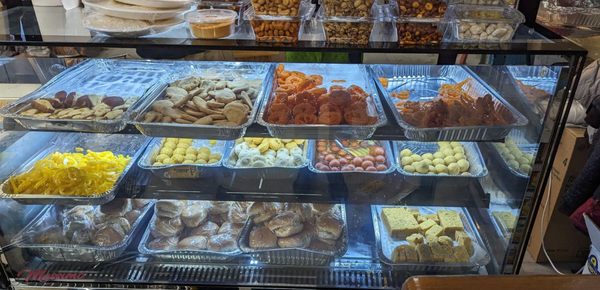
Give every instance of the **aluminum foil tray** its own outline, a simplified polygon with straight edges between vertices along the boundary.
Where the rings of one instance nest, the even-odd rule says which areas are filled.
[[[115,245],[103,247],[104,246],[70,244],[37,244],[33,242],[34,236],[39,234],[46,228],[56,223],[59,214],[55,206],[45,206],[37,217],[33,220],[13,239],[13,243],[19,248],[26,249],[42,259],[50,261],[75,262],[87,262],[89,263],[109,261],[121,258],[126,249],[140,230],[146,217],[153,207],[153,203],[149,203],[144,207],[143,211],[137,219],[132,225],[129,234],[121,241]]]
[[[130,116],[138,104],[152,93],[152,88],[158,85],[160,80],[165,74],[169,65],[165,62],[94,59],[82,62],[78,65],[64,71],[39,89],[0,110],[0,115],[6,118],[11,118],[29,130],[55,130],[102,133],[111,133],[118,132],[124,129]],[[108,96],[120,96],[124,98],[137,98],[136,102],[119,118],[112,120],[85,120],[36,118],[20,115],[20,113],[30,108],[29,102],[44,97],[53,97],[56,92],[63,91],[76,92],[81,95],[86,94]]]
[[[249,218],[240,236],[239,245],[243,252],[249,255],[254,259],[266,264],[305,266],[320,266],[327,265],[332,262],[335,258],[343,256],[348,249],[348,224],[344,205],[338,205],[342,217],[345,225],[341,236],[335,246],[337,250],[333,252],[321,251],[302,248],[282,248],[260,249],[254,249],[249,247],[249,240],[250,232],[254,224]]]
[[[153,139],[138,162],[138,167],[150,171],[156,176],[163,179],[192,179],[205,178],[213,176],[215,172],[221,168],[224,158],[226,150],[232,146],[232,142],[224,141],[216,141],[216,145],[210,145],[210,140],[200,139],[195,139],[192,144],[192,147],[207,147],[211,148],[211,152],[221,153],[221,158],[218,162],[210,164],[177,164],[157,166],[152,165],[152,159],[157,155],[160,148],[165,139],[161,138],[153,138]]]
[[[502,139],[509,133],[512,128],[523,126],[527,124],[527,119],[478,76],[465,66],[451,65],[444,66],[426,65],[370,65],[371,71],[374,79],[383,78],[388,78],[388,88],[384,88],[380,81],[376,81],[378,86],[395,117],[397,122],[404,130],[404,134],[408,139],[422,141],[485,141]],[[469,93],[472,95],[483,96],[490,93],[496,101],[496,106],[504,105],[513,115],[516,120],[513,124],[502,126],[480,126],[458,127],[424,128],[415,127],[405,121],[395,106],[397,99],[390,96],[392,92],[407,90],[411,91],[409,101],[431,101],[437,94],[441,84],[454,84],[471,77],[474,81]]]
[[[501,156],[501,155],[494,143],[489,143],[490,147],[492,147],[493,157],[500,164],[502,164],[502,167],[513,175],[525,179],[529,179],[530,175],[516,170],[509,166],[507,160]],[[538,144],[517,144],[517,147],[524,153],[536,155],[538,150]]]
[[[407,206],[407,208],[418,208],[422,214],[431,214],[435,213],[439,210],[452,210],[460,213],[462,218],[466,233],[470,236],[473,242],[474,252],[468,263],[433,263],[429,264],[421,263],[394,263],[391,258],[393,250],[398,246],[409,243],[405,240],[396,240],[392,239],[380,217],[383,208],[395,206],[390,206],[372,205],[371,208],[376,241],[377,252],[382,262],[397,269],[403,269],[417,271],[466,271],[470,269],[487,265],[490,261],[490,257],[486,249],[482,239],[472,218],[466,208],[450,207],[423,207]]]
[[[241,138],[245,133],[247,128],[254,122],[263,98],[267,93],[271,85],[271,78],[267,77],[273,74],[274,68],[272,64],[262,63],[207,62],[177,62],[177,68],[170,71],[170,75],[163,80],[167,82],[157,87],[151,97],[146,98],[135,113],[134,120],[131,124],[134,124],[141,133],[148,136],[157,137],[203,138],[208,139],[231,140]],[[241,78],[262,80],[262,87],[255,101],[254,106],[246,123],[235,127],[220,127],[212,125],[183,124],[173,123],[147,123],[143,122],[143,117],[146,112],[151,110],[151,106],[154,101],[163,98],[168,84],[177,80],[186,78],[191,76],[218,77],[233,80]]]
[[[319,174],[333,174],[350,175],[358,177],[363,177],[369,180],[377,176],[381,176],[391,174],[395,169],[396,165],[394,156],[390,142],[386,141],[375,141],[380,143],[378,144],[384,148],[386,155],[387,166],[387,170],[383,171],[364,171],[360,172],[354,171],[349,172],[347,171],[322,171],[316,168],[315,166],[317,162],[316,160],[318,156],[316,152],[317,149],[313,142],[313,144],[311,161],[309,165],[309,169],[313,172]]]
[[[234,154],[233,150],[234,146],[229,147],[225,154],[225,157],[223,162],[223,166],[228,169],[227,174],[234,178],[261,178],[273,180],[276,179],[293,179],[298,176],[301,170],[307,167],[312,157],[312,149],[314,146],[314,141],[310,140],[306,140],[302,148],[304,153],[305,161],[303,164],[295,167],[264,167],[260,168],[250,167],[240,167],[230,164],[230,160]]]
[[[131,159],[128,164],[111,189],[103,193],[92,196],[69,196],[57,194],[48,195],[36,194],[11,194],[7,178],[0,186],[0,198],[12,199],[20,203],[27,204],[54,204],[77,205],[94,205],[107,203],[115,197],[117,188],[124,182],[125,176],[134,164],[149,142],[149,138],[139,135],[131,135],[117,134],[111,135],[99,134],[69,133],[55,139],[48,147],[32,157],[13,172],[11,176],[17,175],[30,170],[37,161],[55,152],[74,152],[77,147],[88,149],[95,151],[111,151],[116,154],[130,155]]]
[[[487,175],[488,171],[481,152],[476,144],[468,142],[461,142],[465,150],[465,155],[470,164],[469,171],[470,176],[456,175],[435,175],[429,174],[411,173],[404,170],[401,164],[401,159],[400,152],[405,149],[410,149],[413,153],[421,155],[427,153],[435,153],[439,148],[438,143],[427,142],[405,141],[397,141],[393,143],[393,150],[395,154],[398,172],[407,177],[425,177],[434,178],[444,176],[442,177],[459,178],[479,178]]]
[[[373,106],[370,106],[370,114],[378,118],[375,124],[362,126],[358,125],[324,125],[320,124],[306,125],[282,125],[269,123],[266,121],[267,111],[270,103],[274,97],[273,90],[276,83],[272,81],[271,89],[268,96],[262,104],[258,118],[258,123],[266,127],[271,135],[275,137],[287,139],[301,138],[308,139],[368,139],[374,134],[377,128],[387,124],[387,118],[385,114],[379,97],[375,85],[370,77],[366,66],[362,65],[319,64],[311,64],[287,63],[285,66],[286,70],[299,71],[308,74],[317,74],[323,76],[323,87],[328,88],[333,85],[349,86],[353,84],[359,86],[372,95]],[[336,82],[336,80],[345,80],[345,82]],[[274,78],[274,74],[270,74],[270,78]]]
[[[218,252],[206,250],[156,250],[148,248],[148,244],[152,239],[150,226],[155,222],[157,217],[154,215],[148,224],[138,247],[139,253],[151,256],[156,259],[163,261],[178,262],[226,262],[234,259],[242,253],[239,249],[232,252]]]
[[[540,123],[543,122],[545,111],[541,111],[537,104],[529,100],[527,96],[518,84],[517,80],[528,86],[532,86],[542,90],[549,94],[550,96],[554,96],[556,92],[559,74],[560,74],[561,67],[539,66],[507,66],[506,68],[511,77],[510,78],[515,89],[520,95],[516,100],[519,102],[520,108],[523,108],[531,110],[537,115]],[[552,99],[549,98],[545,100],[548,102]]]

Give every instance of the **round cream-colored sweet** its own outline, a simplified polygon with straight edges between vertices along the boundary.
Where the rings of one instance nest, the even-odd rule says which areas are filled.
[[[172,155],[174,150],[170,148],[163,148],[160,150],[160,154],[164,154],[168,156],[171,156]]]
[[[411,157],[412,158],[414,162],[418,162],[422,161],[423,158],[419,155],[418,154],[415,154],[411,155]]]
[[[411,173],[417,172],[416,171],[416,170],[414,166],[410,165],[407,165],[403,167],[404,171]]]
[[[426,153],[422,155],[423,160],[424,159],[433,160],[434,158],[433,154],[431,153]]]
[[[457,175],[461,173],[460,168],[460,166],[456,163],[452,163],[450,164],[449,164],[447,168],[448,168],[448,173],[451,175]]]
[[[453,155],[449,155],[444,158],[444,162],[447,166],[448,165],[452,163],[454,163],[458,160],[455,159]]]
[[[182,164],[194,164],[194,162],[196,161],[187,159],[183,161]]]
[[[400,152],[400,156],[403,157],[408,157],[412,155],[412,151],[409,149],[404,149]]]
[[[174,142],[167,142],[161,147],[164,148],[168,148],[175,149],[177,144]]]
[[[454,153],[454,157],[456,160],[465,159],[466,159],[466,157],[464,153],[456,153],[455,155]]]
[[[401,165],[403,165],[404,166],[413,164],[414,161],[413,161],[412,157],[408,156],[404,156],[406,157],[402,157],[401,161]]]
[[[431,165],[429,165],[428,168],[429,172],[427,173],[436,173],[436,171],[435,166]]]
[[[186,154],[191,154],[195,155],[199,152],[196,151],[198,150],[192,147],[188,147],[186,150]]]
[[[470,166],[470,164],[467,160],[463,159],[457,161],[457,165],[459,166],[461,172],[465,172],[469,170]]]
[[[528,174],[530,173],[532,169],[530,165],[526,164],[524,164],[520,166],[519,169],[522,172]]]
[[[172,142],[177,143],[179,141],[178,138],[168,138],[167,137],[166,142]]]
[[[171,158],[167,158],[163,160],[162,163],[166,165],[173,164],[174,164],[174,162]]]
[[[434,166],[440,164],[445,164],[444,159],[442,158],[435,158],[432,162]]]
[[[445,155],[441,152],[437,151],[439,152],[435,152],[433,155],[435,160],[436,159],[441,159],[445,158]]]
[[[428,165],[428,166],[433,165],[433,164],[432,160],[428,159],[422,159],[421,162],[422,162]]]
[[[177,148],[181,148],[186,149],[191,146],[191,144],[183,143],[181,143],[181,142],[177,144]]]
[[[201,147],[196,151],[199,153],[203,153],[210,154],[211,152],[211,150],[207,147]]]
[[[522,156],[516,159],[516,161],[520,163],[522,165],[529,164],[530,161],[524,156],[526,155],[522,155]]]
[[[460,174],[463,176],[470,176],[472,175],[468,172],[464,172]]]
[[[155,161],[158,162],[164,162],[162,161],[166,159],[169,158],[169,156],[165,154],[160,154],[156,156]]]
[[[184,161],[187,160],[195,161],[197,157],[196,156],[195,154],[186,154],[184,157]]]
[[[172,160],[176,163],[180,163],[184,161],[185,159],[183,155],[179,154],[174,154],[172,158]]]
[[[448,156],[452,156],[456,153],[451,149],[443,149],[442,152],[446,157]]]
[[[210,155],[208,153],[204,152],[201,152],[203,153],[199,153],[197,156],[197,159],[207,160],[210,159]]]
[[[442,164],[439,164],[435,166],[435,169],[438,174],[441,173],[447,173],[448,171],[448,170],[447,166],[446,166]]]
[[[186,153],[186,149],[184,148],[179,148],[181,147],[177,148],[173,151],[173,155],[185,155]]]
[[[422,174],[424,174],[428,172],[429,170],[429,166],[426,164],[422,162],[416,162],[412,165],[415,166],[416,171]]]
[[[520,166],[518,162],[515,160],[509,160],[507,163],[509,167],[514,168],[512,169],[516,169],[518,170]]]
[[[451,143],[447,141],[439,141],[438,144],[439,147],[444,147],[448,146],[451,147]]]
[[[454,148],[455,147],[462,147],[462,143],[461,145],[460,142],[453,141],[451,143],[450,141],[450,145]]]
[[[454,153],[463,153],[464,155],[465,151],[464,148],[461,146],[459,147],[454,147],[453,149]]]

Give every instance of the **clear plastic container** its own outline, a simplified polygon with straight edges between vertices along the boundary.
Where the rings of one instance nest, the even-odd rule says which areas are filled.
[[[498,6],[502,6],[507,5],[506,1],[502,0],[448,0],[448,4],[451,5],[461,4],[478,5]]]
[[[447,7],[447,0],[396,0],[399,10],[399,15],[405,17],[417,17],[422,18],[439,17],[443,17],[446,11]]]
[[[374,20],[370,18],[342,17],[329,17],[322,20],[327,39],[331,43],[357,44],[362,45],[368,44],[374,23]]]
[[[333,16],[350,17],[368,17],[371,13],[371,9],[373,4],[377,1],[371,0],[322,0],[322,4],[325,11],[325,15],[329,17]]]
[[[397,19],[396,24],[398,39],[398,43],[401,45],[437,45],[442,42],[444,34],[444,29],[445,25],[437,18],[430,18],[426,19],[422,18],[409,18],[405,19]]]
[[[510,42],[512,39],[518,26],[523,23],[525,19],[522,13],[515,9],[510,7],[477,6],[473,5],[452,5],[445,16],[451,26],[451,40],[463,42]]]
[[[245,19],[249,20],[252,26],[255,36],[256,41],[261,42],[273,42],[294,43],[298,41],[304,22],[310,18],[314,11],[314,6],[309,4],[301,6],[300,16],[282,16],[260,15],[254,9],[250,9],[245,15]]]
[[[203,10],[193,11],[185,15],[185,19],[189,26],[190,31],[195,38],[206,39],[216,39],[228,37],[235,32],[235,26],[237,15],[235,11],[224,9],[201,9]]]
[[[301,4],[304,0],[251,0],[252,6],[257,15],[282,16],[291,16],[293,17],[301,15]]]

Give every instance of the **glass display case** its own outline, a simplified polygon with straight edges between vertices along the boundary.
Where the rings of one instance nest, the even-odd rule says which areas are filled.
[[[2,12],[0,42],[8,52],[27,51],[28,58],[8,57],[2,63],[7,75],[3,83],[18,87],[27,82],[14,76],[25,71],[42,85],[0,109],[3,120],[0,136],[0,286],[26,290],[65,287],[73,289],[175,289],[195,286],[269,288],[399,288],[408,277],[421,274],[518,274],[532,223],[567,116],[587,51],[547,30],[525,26],[516,9],[474,5],[469,15],[411,19],[414,9],[403,11],[404,1],[366,1],[353,15],[339,16],[335,6],[290,0],[277,16],[260,14],[273,10],[266,1],[202,4],[213,8],[227,5],[238,15],[218,33],[230,32],[225,39],[202,39],[184,23],[124,31],[91,29],[92,13],[106,12],[105,1],[93,1],[83,9],[65,11],[60,7],[14,7]],[[311,59],[335,54],[345,63],[311,63]],[[367,58],[402,53],[403,64]],[[438,14],[461,9],[437,0]],[[437,55],[437,63],[419,62],[419,54]],[[266,52],[251,60],[239,56],[259,51]],[[420,33],[433,30],[435,42]],[[196,16],[197,29],[207,28]],[[371,32],[367,42],[362,31]]]

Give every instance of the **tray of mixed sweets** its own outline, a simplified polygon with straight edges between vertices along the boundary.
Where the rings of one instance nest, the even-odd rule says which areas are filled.
[[[484,82],[474,73],[464,66],[404,65],[371,65],[373,77],[378,79],[377,83],[393,113],[398,124],[404,129],[404,133],[407,138],[420,141],[482,141],[503,139],[513,128],[527,125],[527,119],[492,88]]]
[[[258,123],[266,127],[272,136],[281,138],[334,139],[367,139],[372,136],[377,128],[386,124],[387,120],[375,86],[364,65],[310,64],[280,64],[273,75],[272,90],[263,103],[258,118]]]
[[[199,62],[184,62],[178,64],[178,68],[173,70],[167,78],[167,84],[163,84],[158,90],[158,94],[146,99],[137,112],[133,123],[143,135],[157,137],[175,137],[196,138],[200,136],[207,139],[232,140],[242,137],[248,126],[253,123],[262,99],[270,85],[270,76],[273,70],[273,64],[247,63]]]
[[[260,261],[267,264],[300,265],[304,266],[329,264],[334,258],[343,256],[347,250],[348,244],[347,222],[344,205],[324,204],[292,203],[270,203],[256,202],[249,209],[249,218],[240,237],[239,244],[243,252]]]
[[[115,198],[117,188],[123,183],[126,174],[141,154],[149,141],[147,137],[139,135],[127,135],[117,134],[113,135],[80,133],[69,133],[60,138],[55,139],[47,148],[37,153],[11,174],[0,186],[0,198],[9,198],[25,204],[46,204],[50,203],[71,205],[84,204],[101,204],[106,203]]]
[[[99,206],[63,206],[49,205],[44,207],[38,216],[27,225],[18,235],[13,238],[13,242],[17,247],[28,250],[37,256],[45,260],[52,261],[89,262],[102,262],[114,260],[123,257],[125,251],[135,236],[141,230],[144,219],[152,210],[152,200],[134,199],[115,199],[109,203]]]
[[[471,217],[466,209],[462,208],[440,207],[422,207],[380,206],[372,206],[372,216],[376,239],[377,252],[381,261],[393,267],[421,271],[442,271],[465,270],[484,266],[490,261],[490,257]]]
[[[0,115],[6,118],[10,118],[29,130],[51,130],[78,131],[100,133],[111,133],[118,132],[124,129],[134,108],[145,98],[156,92],[154,88],[159,85],[161,78],[167,73],[169,64],[164,62],[94,59],[83,62],[63,72],[37,90],[0,110]]]

